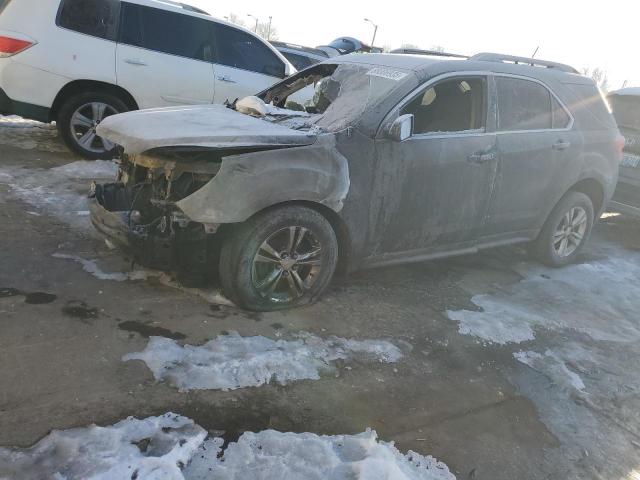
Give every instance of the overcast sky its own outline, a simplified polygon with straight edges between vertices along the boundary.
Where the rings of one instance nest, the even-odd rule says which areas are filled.
[[[491,0],[475,1],[464,0],[439,2],[406,0],[401,2],[372,2],[368,5],[360,1],[328,0],[303,2],[251,0],[185,0],[220,18],[233,12],[253,25],[247,14],[252,14],[266,22],[271,14],[281,40],[311,46],[328,43],[338,36],[353,36],[370,44],[374,28],[363,20],[367,17],[379,24],[376,45],[395,48],[404,43],[412,43],[426,49],[438,44],[448,51],[470,54],[485,50],[529,57],[539,45],[537,57],[567,63],[579,69],[599,67],[607,71],[611,90],[619,88],[626,79],[629,86],[640,86],[640,0],[612,0],[608,2],[592,2],[572,0],[539,0],[528,2]]]

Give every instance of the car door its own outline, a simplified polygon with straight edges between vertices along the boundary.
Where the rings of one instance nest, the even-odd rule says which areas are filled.
[[[212,32],[209,21],[195,16],[129,3],[123,1],[120,33],[116,56],[117,83],[132,94],[140,108],[146,108],[188,104],[203,104],[212,103],[214,95],[213,58]]]
[[[566,170],[570,170],[567,164],[574,157],[580,142],[571,131],[572,118],[566,109],[546,85],[533,79],[511,76],[495,75],[498,117],[497,122],[497,143],[499,159],[499,174],[486,228],[486,235],[497,235],[522,232],[538,228],[544,219],[549,199]]]
[[[412,136],[401,142],[383,138],[376,141],[377,168],[372,207],[375,219],[371,242],[373,255],[413,251],[445,244],[449,248],[473,240],[483,225],[496,173],[495,135],[492,131],[494,112],[490,100],[487,75],[466,75],[450,76],[431,82],[407,98],[399,108],[398,115],[413,115],[414,121]]]
[[[238,98],[256,94],[272,85],[286,76],[286,65],[262,40],[248,33],[236,28],[216,22],[212,22],[215,32],[215,58],[214,62],[215,86],[214,103],[222,103],[227,100],[232,101]]]

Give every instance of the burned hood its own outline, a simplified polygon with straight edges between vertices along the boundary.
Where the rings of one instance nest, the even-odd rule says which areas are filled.
[[[127,154],[139,154],[154,148],[173,146],[194,146],[210,148],[296,146],[312,145],[316,140],[316,135],[291,129],[271,122],[239,113],[222,105],[204,105],[200,106],[185,106],[143,110],[114,115],[107,118],[98,126],[97,133],[124,148]]]

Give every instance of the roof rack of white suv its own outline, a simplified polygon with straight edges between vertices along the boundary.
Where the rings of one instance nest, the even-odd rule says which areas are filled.
[[[568,65],[556,62],[541,60],[533,58],[515,56],[493,53],[483,52],[485,53],[479,53],[469,58],[471,60],[494,62],[519,64],[555,69],[570,73],[579,73],[576,69]]]
[[[158,0],[160,1],[167,4],[182,8],[182,9],[196,13],[202,14],[210,16],[211,15],[207,12],[201,9],[181,2],[170,0]]]

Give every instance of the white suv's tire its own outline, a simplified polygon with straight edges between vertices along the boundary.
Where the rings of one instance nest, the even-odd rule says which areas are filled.
[[[111,94],[99,92],[84,92],[73,96],[66,100],[60,109],[57,118],[57,126],[63,141],[71,150],[88,159],[105,159],[111,157],[115,146],[109,141],[98,136],[95,132],[97,125],[108,116],[128,111],[128,106],[119,98]]]

